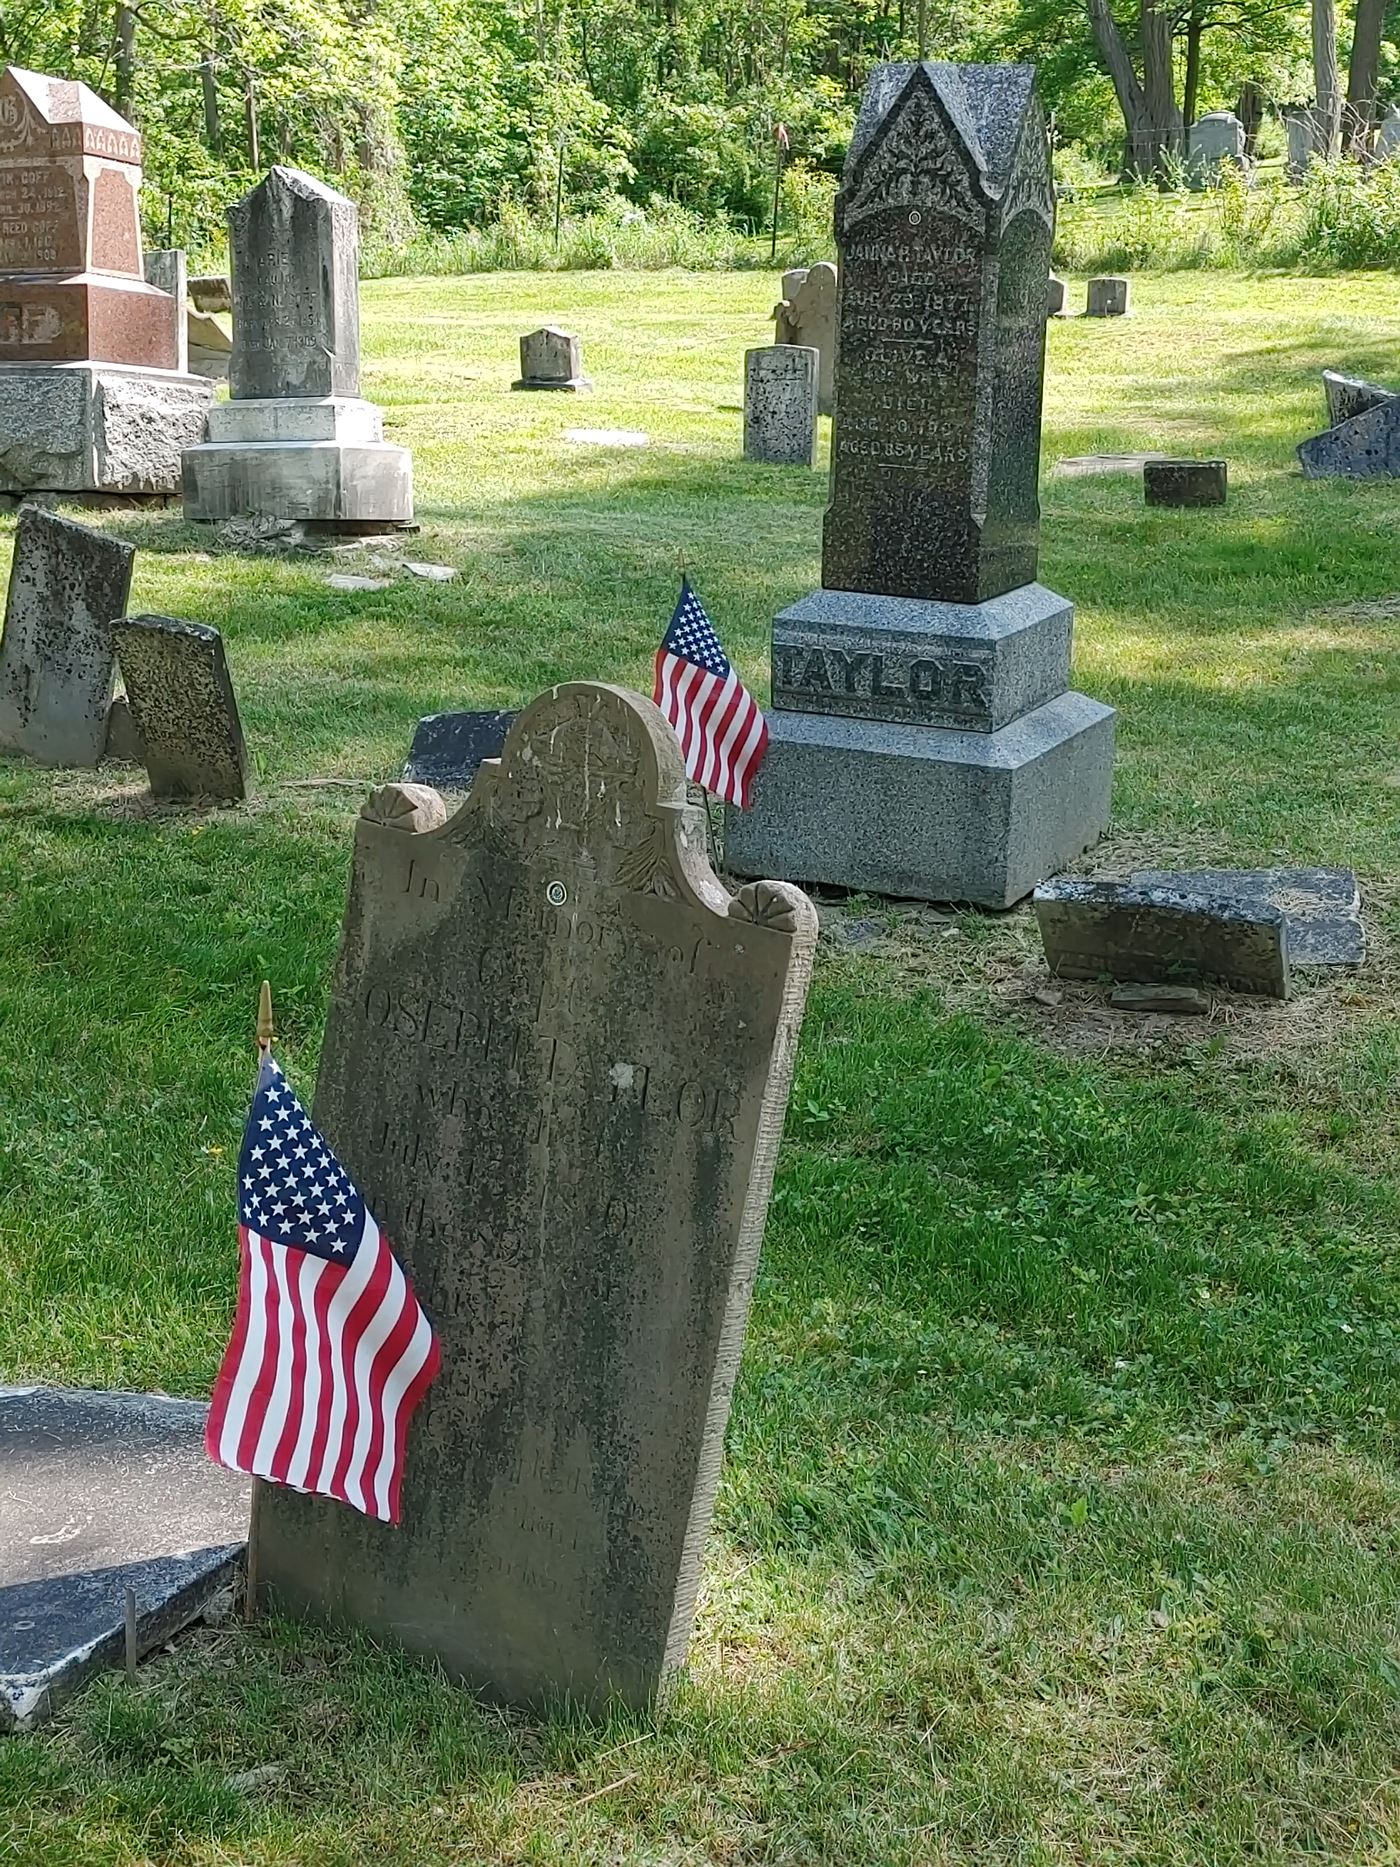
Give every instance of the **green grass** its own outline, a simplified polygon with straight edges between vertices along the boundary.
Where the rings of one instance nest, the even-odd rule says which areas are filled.
[[[1228,457],[1232,500],[1223,512],[1147,513],[1134,479],[1045,479],[1043,579],[1078,602],[1077,684],[1121,708],[1112,860],[1352,862],[1361,872],[1375,954],[1359,979],[1308,980],[1291,1008],[1232,1007],[1158,1040],[1093,1022],[1092,992],[1044,1006],[1028,916],[958,917],[888,958],[823,949],[804,1038],[688,1678],[660,1719],[528,1719],[486,1711],[412,1663],[279,1625],[195,1633],[128,1683],[102,1679],[46,1734],[0,1745],[0,1855],[34,1867],[456,1861],[557,1867],[926,1867],[931,1864],[1386,1862],[1400,1859],[1400,1291],[1396,1156],[1399,604],[1400,513],[1393,486],[1302,483],[1290,449],[1319,424],[1323,364],[1388,376],[1400,322],[1384,280],[1184,275],[1141,281],[1134,319],[1052,325],[1045,455],[1158,448]],[[360,790],[394,772],[421,711],[520,700],[556,678],[588,675],[642,685],[684,561],[746,674],[762,687],[768,619],[817,580],[822,477],[738,460],[741,351],[767,337],[771,278],[585,275],[378,282],[365,291],[368,385],[415,454],[423,532],[409,552],[461,567],[456,583],[338,596],[321,561],[228,556],[172,513],[103,520],[141,545],[134,603],[223,627],[259,780],[251,807],[199,817],[148,812],[131,776],[0,772],[0,1376],[206,1389],[228,1325],[234,1276],[230,1172],[249,1083],[256,982],[272,977],[289,1068],[312,1080]],[[549,315],[581,331],[598,391],[587,399],[511,396],[515,336]],[[645,428],[647,451],[599,451],[564,441],[568,426]]]

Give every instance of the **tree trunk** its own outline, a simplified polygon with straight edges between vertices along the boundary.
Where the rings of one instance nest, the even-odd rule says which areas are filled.
[[[1313,124],[1313,145],[1315,153],[1323,159],[1333,159],[1339,152],[1342,102],[1337,47],[1337,0],[1312,0],[1311,18],[1315,97]]]
[[[206,145],[211,154],[218,156],[221,151],[221,131],[219,101],[213,52],[206,52],[201,59],[200,68]]]
[[[135,48],[137,16],[132,7],[118,3],[115,15],[115,82],[113,105],[119,115],[130,119],[135,75]]]
[[[255,173],[259,172],[262,166],[261,155],[259,113],[254,72],[250,70],[245,73],[245,88],[244,97],[246,136],[250,169]]]
[[[1265,100],[1261,86],[1252,78],[1242,84],[1236,110],[1245,132],[1245,158],[1252,162],[1256,156],[1258,135],[1263,121]]]
[[[1369,153],[1375,117],[1381,46],[1388,8],[1387,0],[1357,0],[1348,79],[1345,141],[1349,151],[1361,157]]]
[[[1181,112],[1177,107],[1174,84],[1174,32],[1172,16],[1163,0],[1142,0],[1143,86],[1153,133],[1159,138],[1159,157],[1168,153],[1180,154],[1184,151],[1185,135]]]
[[[1194,0],[1185,24],[1185,53],[1182,114],[1184,131],[1189,132],[1196,120],[1199,88],[1202,42],[1205,25],[1204,10],[1200,0]]]
[[[1111,80],[1125,125],[1125,170],[1135,173],[1149,172],[1155,166],[1160,152],[1154,148],[1150,132],[1147,102],[1107,0],[1086,0],[1090,21],[1101,57]]]

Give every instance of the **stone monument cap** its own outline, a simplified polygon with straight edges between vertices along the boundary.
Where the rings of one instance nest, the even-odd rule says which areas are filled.
[[[0,161],[59,155],[92,155],[139,166],[142,149],[140,134],[93,91],[79,81],[40,74],[11,65],[0,74]]]

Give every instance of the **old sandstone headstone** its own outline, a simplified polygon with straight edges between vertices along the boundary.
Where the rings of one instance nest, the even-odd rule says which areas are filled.
[[[0,746],[52,766],[96,767],[104,756],[114,681],[114,623],[126,610],[135,554],[133,546],[60,517],[36,505],[25,504],[19,514],[0,657]]]
[[[775,345],[747,350],[745,354],[744,458],[751,462],[810,467],[815,464],[818,434],[817,380],[819,359],[816,349],[791,345]]]
[[[260,1488],[257,1565],[268,1590],[286,1609],[356,1626],[425,1654],[487,1694],[512,1701],[649,1702],[685,1654],[816,934],[815,911],[797,890],[763,882],[730,896],[711,871],[673,733],[649,702],[615,688],[576,683],[543,694],[516,720],[500,761],[484,764],[464,805],[445,823],[436,792],[389,785],[363,811],[314,1117],[398,1248],[442,1345],[442,1371],[409,1432],[401,1527],[392,1530],[327,1501]]]
[[[783,300],[774,308],[775,342],[779,345],[799,345],[818,351],[818,405],[820,413],[828,415],[834,412],[838,300],[838,276],[836,266],[825,261],[808,268],[783,274]]]
[[[242,516],[296,521],[327,532],[370,531],[412,522],[412,465],[408,450],[385,442],[383,410],[360,397],[358,213],[353,201],[300,170],[279,166],[229,211],[234,332],[229,366],[230,398],[210,408],[206,441],[183,454],[184,507],[186,518],[211,524]]]
[[[142,747],[152,795],[159,800],[241,800],[246,794],[247,756],[221,635],[212,627],[159,616],[141,615],[117,623],[115,631],[118,657],[132,717]]]
[[[519,343],[521,376],[511,386],[516,390],[582,391],[593,387],[583,371],[581,340],[575,335],[554,327],[544,327],[521,337]]]
[[[136,131],[83,84],[11,67],[0,73],[0,490],[155,495],[174,490],[181,445],[198,436],[212,390],[184,372],[180,341],[184,304],[144,277],[138,206],[142,141]]]
[[[1093,841],[1107,820],[1113,749],[1113,711],[1068,690],[1072,606],[1037,583],[1040,423],[1054,201],[1046,132],[1031,68],[927,63],[881,66],[867,87],[836,205],[840,303],[831,503],[826,515],[821,590],[786,608],[774,622],[772,736],[746,811],[727,814],[725,861],[737,874],[776,874],[899,895],[1007,906]]]

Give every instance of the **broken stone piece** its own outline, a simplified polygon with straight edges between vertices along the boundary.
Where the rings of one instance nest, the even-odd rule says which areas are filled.
[[[1109,996],[1109,1005],[1118,1010],[1185,1015],[1206,1015],[1209,1010],[1209,1001],[1205,994],[1195,988],[1170,984],[1124,984],[1115,988]]]
[[[1268,902],[1240,903],[1144,883],[1058,878],[1036,888],[1033,900],[1048,964],[1057,977],[1084,980],[1110,979],[1133,984],[1217,983],[1243,993],[1285,999],[1291,995],[1287,927],[1282,911]]]

